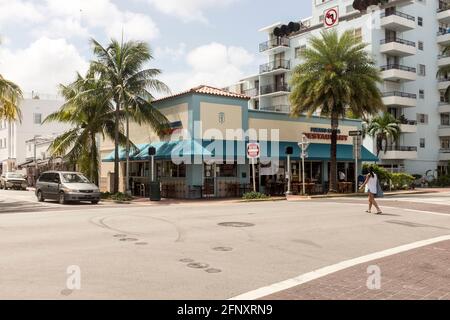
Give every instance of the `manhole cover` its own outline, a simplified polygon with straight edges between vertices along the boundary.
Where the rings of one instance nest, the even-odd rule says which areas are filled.
[[[205,272],[213,274],[219,273],[223,272],[219,269],[211,268],[210,269],[206,269]]]
[[[120,241],[125,242],[134,242],[138,241],[138,239],[130,238],[124,238],[120,239]]]
[[[224,252],[229,252],[233,250],[233,248],[229,247],[217,247],[212,249],[215,251]]]
[[[180,259],[179,261],[183,263],[192,263],[195,261],[192,259],[187,258],[185,259]]]
[[[145,242],[138,242],[134,244],[140,246],[145,246],[149,244]]]
[[[206,269],[210,266],[208,264],[200,263],[192,263],[188,264],[189,269],[190,268],[199,269]]]
[[[61,291],[61,295],[66,296],[68,296],[72,294],[73,292],[73,290],[65,289]]]
[[[225,222],[223,223],[219,223],[219,226],[228,227],[242,228],[251,227],[255,226],[255,225],[251,223],[239,222]]]

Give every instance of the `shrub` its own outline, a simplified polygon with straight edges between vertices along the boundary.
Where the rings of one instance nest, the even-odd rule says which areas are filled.
[[[441,176],[438,178],[434,180],[430,183],[431,186],[436,187],[450,187],[450,175],[446,175],[448,176]]]
[[[401,173],[393,173],[395,174],[391,174],[391,178],[393,189],[398,190],[409,190],[416,179],[412,176],[407,174]]]
[[[127,202],[132,200],[133,198],[130,196],[126,194],[122,193],[118,192],[120,193],[113,194],[110,198],[115,201],[123,202]]]
[[[260,200],[266,199],[270,198],[266,195],[258,192],[251,192],[243,195],[243,199],[246,200]]]
[[[111,193],[109,192],[102,192],[101,194],[101,198],[104,199],[110,199],[111,197]]]

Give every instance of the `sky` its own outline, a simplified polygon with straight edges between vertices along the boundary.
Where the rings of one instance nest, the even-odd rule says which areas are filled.
[[[264,63],[266,57],[258,52],[258,44],[266,40],[266,35],[257,31],[263,27],[278,22],[297,21],[311,15],[311,2],[306,0],[103,0],[0,0],[0,74],[20,85],[24,92],[37,92],[41,94],[57,94],[59,84],[67,84],[74,80],[77,71],[84,74],[92,57],[89,39],[94,38],[106,46],[110,38],[120,39],[123,31],[125,40],[140,40],[149,42],[154,58],[147,67],[162,69],[163,73],[159,78],[167,84],[174,93],[202,84],[221,87],[234,83],[245,76],[257,73],[259,64]]]

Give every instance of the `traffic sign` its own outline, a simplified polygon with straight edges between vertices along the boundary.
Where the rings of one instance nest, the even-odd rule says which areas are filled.
[[[249,159],[256,159],[260,157],[260,144],[258,143],[249,143],[247,146],[247,155]]]
[[[349,134],[350,137],[356,137],[361,136],[363,135],[363,131],[361,130],[357,130],[359,131],[350,131]]]
[[[339,23],[339,7],[337,6],[326,10],[325,9],[324,16],[324,26],[327,28],[331,28],[337,26]]]

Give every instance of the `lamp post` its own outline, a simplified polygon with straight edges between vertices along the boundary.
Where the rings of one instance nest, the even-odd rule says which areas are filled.
[[[305,159],[309,157],[308,156],[307,151],[310,145],[310,143],[308,139],[305,134],[301,134],[301,140],[298,144],[301,149],[302,169],[303,190],[303,195],[306,195],[306,188],[305,169]]]
[[[292,188],[291,190],[292,182],[292,178],[291,161],[291,157],[293,153],[293,147],[288,147],[286,148],[287,162],[287,170],[288,172],[287,177],[288,189],[286,194],[287,196],[292,195]]]

